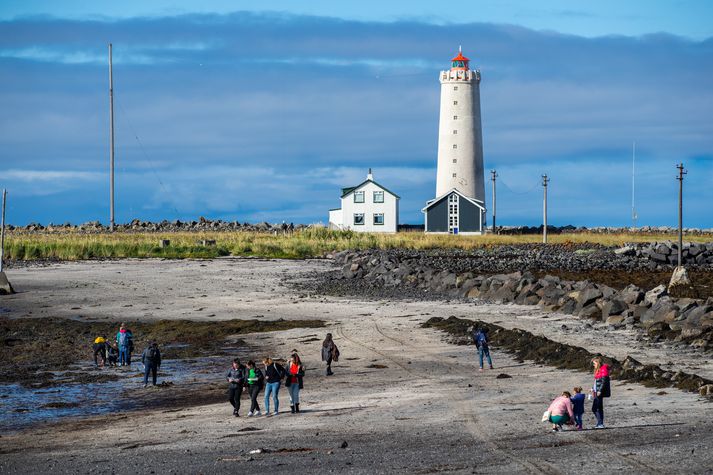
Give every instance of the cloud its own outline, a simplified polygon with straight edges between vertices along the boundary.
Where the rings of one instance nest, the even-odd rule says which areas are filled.
[[[24,19],[0,22],[0,172],[6,185],[29,197],[20,219],[86,220],[104,214],[108,152],[107,42],[113,41],[116,108],[117,170],[123,194],[119,211],[124,217],[178,215],[269,217],[308,221],[323,219],[323,211],[334,206],[338,188],[360,182],[370,166],[381,183],[401,195],[404,221],[419,222],[421,205],[434,194],[439,102],[438,70],[446,68],[459,43],[482,73],[481,93],[486,169],[497,168],[504,181],[517,178],[528,187],[547,169],[553,176],[553,198],[559,193],[558,182],[573,186],[577,194],[561,198],[587,211],[553,205],[552,220],[622,224],[628,219],[622,209],[631,142],[637,140],[642,174],[648,169],[651,191],[668,185],[672,164],[682,160],[696,165],[686,184],[703,198],[712,186],[713,125],[708,112],[713,109],[713,40],[693,41],[669,35],[585,38],[512,26],[480,23],[452,25],[405,21],[374,23],[295,15],[238,13],[230,14],[103,20]],[[45,180],[46,187],[35,186],[10,170],[93,174],[89,180],[76,175]],[[530,209],[511,195],[512,220],[538,221],[537,187]],[[65,200],[62,206],[29,199],[49,191]],[[669,199],[651,192],[652,209],[664,209]],[[650,213],[652,224],[669,221],[669,215]],[[74,201],[68,196],[79,189],[88,199]],[[701,213],[698,222],[710,222],[709,214]],[[557,170],[567,170],[570,176],[559,176]]]

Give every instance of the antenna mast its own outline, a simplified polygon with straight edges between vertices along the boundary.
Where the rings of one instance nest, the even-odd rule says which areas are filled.
[[[114,125],[113,92],[113,80],[112,57],[112,44],[109,42],[109,87],[110,109],[110,231],[113,232],[115,224],[114,209]]]

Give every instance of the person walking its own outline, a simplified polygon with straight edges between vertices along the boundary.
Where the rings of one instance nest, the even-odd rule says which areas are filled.
[[[573,406],[571,400],[571,395],[568,391],[564,391],[561,395],[555,398],[548,408],[549,417],[548,420],[553,424],[552,431],[555,432],[562,430],[562,425],[566,423],[571,424],[574,419]]]
[[[303,389],[303,383],[304,369],[300,359],[297,353],[293,353],[290,358],[287,365],[287,374],[285,380],[285,386],[287,387],[290,398],[290,403],[291,413],[300,413],[299,403],[300,404],[299,394],[301,389]]]
[[[261,415],[260,409],[257,398],[262,386],[264,380],[264,376],[261,370],[255,366],[254,361],[250,360],[247,363],[247,385],[251,401],[250,411],[247,413],[248,417],[257,416]]]
[[[332,371],[331,366],[332,361],[337,362],[340,354],[338,349],[334,341],[331,333],[327,333],[322,347],[322,361],[325,361],[327,363],[326,376],[334,375]]]
[[[161,354],[158,345],[155,341],[151,341],[149,345],[144,350],[142,354],[142,362],[144,366],[144,387],[148,387],[148,382],[149,372],[152,376],[152,383],[155,387],[157,383],[157,372],[161,364]]]
[[[489,365],[489,369],[493,369],[492,361],[489,350],[489,345],[488,328],[483,328],[481,329],[474,329],[472,336],[474,342],[478,350],[479,358],[479,371],[483,371],[484,356],[486,357]]]
[[[133,350],[133,335],[131,331],[127,329],[124,323],[121,323],[119,331],[117,334],[116,339],[119,351],[119,366],[130,366],[131,362],[131,353]]]
[[[239,418],[240,400],[243,389],[246,383],[246,369],[237,358],[233,360],[231,368],[228,371],[226,377],[229,384],[228,395],[229,401],[233,407],[233,415]]]
[[[106,363],[106,359],[105,355],[107,342],[105,336],[99,336],[94,340],[93,347],[93,354],[95,367],[99,367],[98,356],[101,360],[101,367],[104,367]]]
[[[592,410],[596,418],[597,423],[594,429],[604,429],[604,416],[603,399],[610,396],[611,391],[610,386],[609,366],[603,363],[601,357],[597,356],[592,359],[592,364],[594,368],[594,384],[592,390],[593,399]]]
[[[270,396],[273,395],[274,411],[271,415],[278,415],[279,409],[279,398],[278,396],[282,378],[285,376],[285,370],[282,366],[275,362],[270,357],[266,357],[263,361],[265,368],[266,389],[265,390],[265,414],[270,416]]]

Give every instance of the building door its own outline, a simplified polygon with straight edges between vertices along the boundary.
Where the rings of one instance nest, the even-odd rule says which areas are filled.
[[[459,226],[459,195],[454,193],[449,196],[448,201],[448,232],[452,234],[458,234]]]

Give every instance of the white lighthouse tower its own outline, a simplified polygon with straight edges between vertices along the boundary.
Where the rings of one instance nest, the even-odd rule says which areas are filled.
[[[426,207],[422,210],[426,215],[426,232],[438,232],[479,234],[483,231],[485,215],[482,133],[480,105],[480,70],[470,70],[469,59],[464,56],[459,48],[459,54],[452,59],[450,70],[440,72],[441,94],[438,148],[436,198],[428,202]]]

